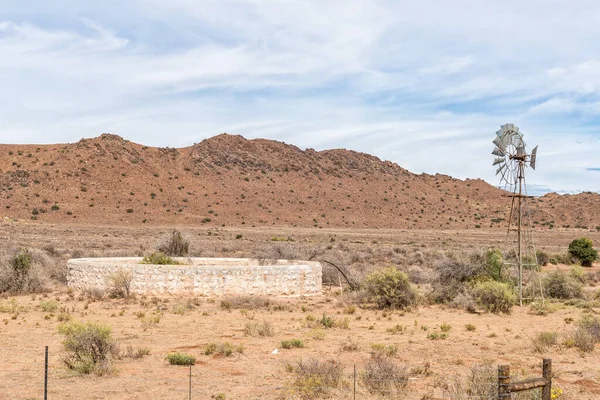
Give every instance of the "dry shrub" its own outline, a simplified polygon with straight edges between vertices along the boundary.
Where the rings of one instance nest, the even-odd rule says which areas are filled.
[[[278,304],[274,301],[267,297],[261,296],[237,295],[235,296],[227,296],[221,300],[220,307],[226,310],[235,309],[239,309],[254,310],[263,308],[265,309],[269,309],[272,307],[277,308]]]
[[[246,336],[259,337],[270,337],[274,335],[275,331],[273,325],[267,321],[257,322],[249,322],[245,325],[244,329],[244,333]]]
[[[288,365],[288,369],[295,374],[295,378],[292,387],[297,394],[303,398],[310,399],[328,397],[331,395],[333,390],[341,386],[343,382],[342,376],[343,372],[343,368],[342,364],[335,360],[330,360],[322,361],[315,359],[299,360],[294,364]]]
[[[466,292],[461,292],[451,301],[450,306],[455,308],[462,309],[470,313],[476,313],[476,303],[473,297],[470,293]]]
[[[557,344],[557,339],[558,335],[557,332],[551,331],[547,331],[543,332],[538,332],[532,340],[535,351],[541,353],[545,352],[548,348]]]
[[[188,255],[190,242],[187,238],[184,237],[180,231],[175,229],[155,248],[160,252],[166,254],[167,256],[180,257],[184,257]]]
[[[408,373],[405,367],[397,365],[388,358],[382,355],[373,355],[366,364],[364,369],[361,373],[361,381],[363,385],[371,394],[375,394],[387,397],[397,397],[402,393],[408,382]]]
[[[27,248],[22,248],[13,252],[7,263],[3,262],[0,263],[0,293],[9,293],[13,294],[24,293],[37,293],[46,291],[46,280],[42,272],[43,268],[49,257],[40,252],[34,252]]]
[[[446,396],[456,400],[470,400],[475,398],[492,400],[497,398],[497,380],[498,378],[497,369],[490,362],[482,364],[476,364],[471,367],[470,374],[466,377],[456,377],[452,382],[446,382],[445,387]]]
[[[114,298],[129,298],[131,294],[131,286],[133,278],[132,272],[128,270],[118,269],[118,270],[109,275],[109,295]]]
[[[551,298],[560,299],[564,299],[583,298],[583,286],[581,282],[559,270],[556,270],[549,273],[543,278],[542,282],[545,295]]]
[[[464,292],[466,287],[474,278],[483,274],[486,267],[482,264],[473,263],[463,255],[450,254],[437,261],[434,266],[436,273],[432,283],[433,291],[432,296],[434,300],[439,303],[446,303],[451,301],[456,298],[459,294]]]

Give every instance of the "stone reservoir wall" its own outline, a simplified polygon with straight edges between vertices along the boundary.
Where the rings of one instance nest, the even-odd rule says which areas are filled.
[[[320,263],[312,261],[298,261],[278,260],[268,261],[269,265],[263,265],[256,259],[212,258],[176,258],[183,265],[156,265],[140,264],[142,258],[83,258],[68,260],[68,287],[79,290],[92,289],[108,290],[111,286],[111,276],[120,271],[129,271],[131,275],[131,292],[138,294],[178,294],[214,296],[242,294],[247,295],[312,295],[321,293],[322,285],[322,268]]]

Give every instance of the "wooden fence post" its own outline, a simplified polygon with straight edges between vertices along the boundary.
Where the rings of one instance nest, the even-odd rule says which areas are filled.
[[[547,384],[542,388],[542,400],[551,400],[552,377],[552,359],[543,359],[543,367],[542,376],[547,380]]]
[[[498,365],[498,400],[511,400],[510,387],[511,380],[510,375],[510,365]]]

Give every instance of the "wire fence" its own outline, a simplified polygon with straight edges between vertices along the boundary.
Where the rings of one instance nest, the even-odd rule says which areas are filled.
[[[293,374],[272,375],[263,381],[248,382],[245,376],[228,376],[227,387],[217,380],[219,372],[201,365],[185,366],[174,366],[168,370],[168,376],[158,376],[151,366],[142,366],[133,374],[118,373],[106,379],[82,376],[66,368],[60,355],[51,355],[42,350],[39,357],[31,361],[20,360],[4,366],[0,357],[0,400],[67,399],[161,399],[166,398],[175,400],[208,399],[245,399],[268,398],[279,399],[310,398],[323,396],[344,399],[370,399],[393,398],[414,391],[414,382],[422,378],[407,375],[388,377],[370,377],[366,384],[363,372],[354,365],[332,381],[314,376],[303,379],[294,378]],[[498,399],[498,383],[494,380],[483,383],[475,390],[467,388],[470,384],[457,376],[447,381],[444,388],[439,388],[435,398],[459,400],[484,399]],[[426,393],[422,393],[419,398],[428,398]]]

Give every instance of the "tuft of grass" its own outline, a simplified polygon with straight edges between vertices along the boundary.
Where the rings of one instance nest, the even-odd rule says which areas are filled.
[[[176,353],[172,353],[168,354],[166,358],[171,365],[183,365],[185,366],[194,365],[196,360],[197,359],[193,356],[185,353],[178,352],[174,352]]]
[[[302,340],[298,339],[289,339],[291,340],[287,340],[281,341],[281,347],[285,349],[300,348],[304,348],[305,346]]]
[[[439,333],[434,331],[427,333],[427,338],[431,340],[445,340],[448,336],[448,334],[444,332],[443,333]]]
[[[259,337],[270,337],[274,335],[275,331],[272,324],[267,321],[257,322],[253,321],[247,323],[244,328],[244,333],[246,336]]]
[[[244,346],[242,343],[235,345],[229,342],[219,343],[211,342],[207,344],[204,353],[206,355],[213,355],[217,356],[219,355],[227,357],[233,356],[235,353],[242,354],[244,353]]]
[[[558,338],[557,332],[551,331],[546,331],[542,332],[538,332],[532,340],[534,348],[536,352],[542,353],[547,350],[547,348],[557,344],[557,336]]]
[[[383,356],[388,357],[392,357],[396,355],[398,350],[396,345],[372,344],[371,343],[371,347],[370,354],[374,357],[381,357]]]
[[[449,332],[451,330],[452,326],[450,324],[444,323],[440,325],[440,330],[443,332]]]
[[[466,323],[465,328],[467,331],[471,331],[472,332],[476,330],[476,326],[473,324],[467,324]]]
[[[39,305],[43,312],[54,312],[58,310],[59,304],[57,301],[53,300],[47,300],[45,301],[41,301]]]

